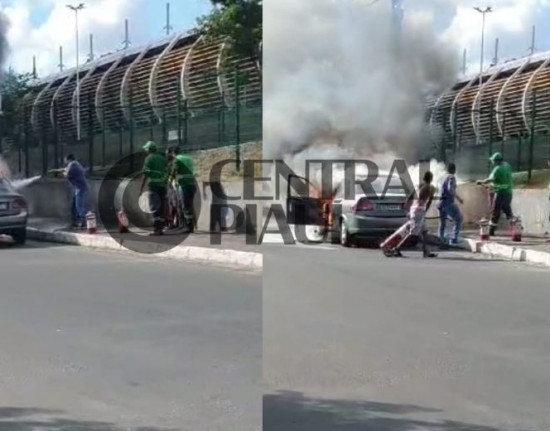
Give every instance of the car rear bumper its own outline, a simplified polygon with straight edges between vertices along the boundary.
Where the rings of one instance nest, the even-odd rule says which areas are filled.
[[[25,212],[24,214],[5,216],[0,216],[0,233],[1,233],[18,229],[26,228],[27,224],[28,216]]]
[[[407,216],[386,218],[358,216],[353,216],[347,219],[347,224],[348,232],[356,237],[375,238],[387,236],[394,232],[404,224],[407,222]]]

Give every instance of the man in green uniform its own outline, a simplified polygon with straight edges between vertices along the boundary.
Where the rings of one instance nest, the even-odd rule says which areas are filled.
[[[189,155],[180,153],[179,149],[176,149],[177,152],[174,163],[177,181],[180,187],[183,205],[184,227],[186,231],[193,232],[195,227],[196,221],[194,207],[194,200],[197,189],[194,164],[192,159]]]
[[[141,194],[147,181],[149,193],[149,204],[154,216],[154,231],[153,235],[162,235],[165,222],[165,215],[167,188],[167,163],[165,157],[157,151],[157,145],[153,142],[149,140],[142,149],[147,153],[144,163],[142,173],[144,177],[141,187]]]
[[[490,159],[494,166],[493,170],[488,178],[477,182],[479,185],[492,184],[494,195],[491,220],[490,233],[491,237],[495,235],[496,230],[501,214],[503,211],[509,221],[513,218],[513,214],[511,206],[513,194],[513,183],[512,168],[508,163],[504,161],[502,154],[497,152]]]

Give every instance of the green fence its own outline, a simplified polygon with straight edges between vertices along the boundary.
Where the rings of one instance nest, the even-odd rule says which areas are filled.
[[[457,104],[454,110],[449,107],[445,113],[438,112],[433,117],[445,118],[445,122],[435,122],[431,125],[433,142],[431,155],[444,162],[455,161],[463,174],[475,176],[484,175],[492,169],[489,160],[490,155],[497,151],[501,152],[516,171],[526,171],[530,179],[534,170],[547,168],[550,155],[550,120],[546,101],[537,99],[535,95],[527,107],[525,114],[518,114],[519,108],[514,111],[497,111],[495,101],[485,102],[486,107],[472,112],[471,103],[468,107]],[[473,124],[478,126],[474,132]],[[499,119],[497,124],[497,113]]]
[[[9,154],[11,168],[28,177],[62,166],[64,155],[73,153],[92,173],[104,171],[108,167],[131,155],[139,152],[146,141],[153,140],[162,147],[177,146],[187,152],[234,145],[237,159],[240,143],[262,140],[262,101],[249,101],[228,107],[225,103],[192,106],[182,102],[174,106],[145,107],[131,104],[122,107],[94,106],[92,99],[80,101],[80,139],[70,107],[63,110],[53,105],[51,111],[43,108],[31,124],[32,110],[28,108],[20,113],[10,134],[3,133],[3,152]]]

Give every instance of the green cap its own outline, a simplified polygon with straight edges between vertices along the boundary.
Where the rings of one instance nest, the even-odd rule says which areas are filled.
[[[152,141],[148,141],[143,147],[144,152],[145,151],[149,151],[154,152],[158,149],[157,148],[156,144]]]
[[[498,161],[502,161],[503,159],[503,157],[501,153],[500,152],[496,152],[491,156],[490,161],[494,162]]]

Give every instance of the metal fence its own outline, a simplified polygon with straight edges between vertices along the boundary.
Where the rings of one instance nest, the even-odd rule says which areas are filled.
[[[495,152],[500,151],[516,172],[527,172],[529,180],[534,170],[547,168],[550,157],[550,119],[548,115],[548,101],[541,98],[537,99],[535,93],[523,109],[497,111],[495,100],[486,101],[480,109],[474,110],[468,105],[457,103],[454,108],[448,108],[446,112],[440,113],[439,117],[447,121],[432,124],[433,140],[432,155],[444,162],[455,161],[464,175],[484,175],[492,169],[488,158]]]
[[[161,147],[178,146],[185,152],[210,149],[226,146],[235,146],[236,158],[239,158],[239,144],[262,139],[262,101],[247,101],[229,106],[222,102],[217,105],[191,106],[184,102],[178,103],[176,108],[168,106],[135,106],[131,104],[124,106],[94,106],[92,100],[81,101],[80,120],[76,121],[76,108],[68,106],[63,110],[52,104],[51,114],[46,109],[34,118],[30,108],[23,110],[19,115],[14,126],[9,129],[14,131],[3,138],[3,150],[8,153],[12,169],[27,177],[45,173],[50,169],[62,166],[64,156],[71,152],[88,168],[91,175],[103,173],[106,168],[140,151],[146,141],[153,140]],[[135,167],[133,156],[128,167],[132,172]],[[80,134],[76,127],[80,122]]]

